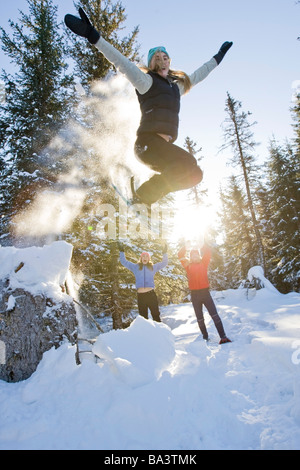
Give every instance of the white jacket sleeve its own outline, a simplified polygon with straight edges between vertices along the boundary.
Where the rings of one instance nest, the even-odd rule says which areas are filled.
[[[150,88],[152,84],[152,78],[150,75],[146,74],[136,65],[121,53],[113,46],[106,41],[102,36],[95,45],[100,52],[105,56],[107,60],[111,63],[122,73],[123,73],[136,89],[142,94],[146,93]]]
[[[213,70],[218,66],[217,61],[213,58],[201,66],[189,76],[192,86],[194,86],[206,78],[212,70]],[[180,91],[180,93],[183,94],[184,90],[183,86],[179,83],[178,84]]]

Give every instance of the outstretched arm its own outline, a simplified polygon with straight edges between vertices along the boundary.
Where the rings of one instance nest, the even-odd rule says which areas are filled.
[[[155,273],[160,270],[167,266],[168,262],[168,255],[169,254],[165,253],[163,254],[163,258],[161,262],[156,263],[153,265],[153,269]]]
[[[127,260],[123,251],[120,251],[120,261],[122,265],[131,271],[134,272],[136,271],[137,266],[136,264],[132,262]]]
[[[152,77],[148,74],[146,74],[141,70],[131,61],[121,53],[109,43],[105,41],[103,37],[101,37],[95,45],[98,50],[103,53],[107,60],[113,64],[120,72],[124,74],[134,87],[142,94],[146,93],[150,88],[153,82]]]
[[[178,253],[178,257],[180,262],[182,266],[186,269],[189,264],[189,262],[187,258],[186,259],[186,254],[187,250],[186,245],[183,245],[179,251]]]
[[[210,73],[213,70],[218,66],[233,43],[231,42],[226,42],[222,44],[222,45],[217,54],[212,57],[209,61],[205,63],[189,76],[192,86],[194,86],[206,78]],[[184,92],[183,87],[178,83],[180,90],[181,94],[185,93]]]
[[[73,15],[67,14],[65,17],[65,24],[72,32],[87,39],[90,43],[95,45],[99,51],[103,53],[107,60],[113,64],[122,73],[123,73],[136,89],[142,94],[146,93],[150,88],[152,84],[152,77],[149,75],[143,72],[131,61],[105,40],[97,30],[92,25],[87,16],[82,8],[79,8],[79,12],[80,18]]]

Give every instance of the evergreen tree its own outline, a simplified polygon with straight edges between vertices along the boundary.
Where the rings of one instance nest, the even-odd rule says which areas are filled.
[[[246,278],[249,268],[255,264],[256,259],[253,227],[249,215],[246,199],[238,184],[236,177],[232,175],[230,179],[229,186],[227,192],[221,191],[220,195],[222,206],[222,210],[220,217],[224,235],[223,249],[224,255],[224,276],[226,280],[226,287],[234,288],[238,287],[242,280]]]
[[[5,206],[0,208],[4,213],[4,219],[8,222],[10,218],[9,214],[13,214],[32,198],[33,193],[44,183],[45,177],[41,172],[42,151],[65,120],[69,109],[69,98],[72,79],[66,75],[65,48],[59,32],[59,26],[57,22],[57,7],[53,5],[52,0],[27,0],[29,10],[28,14],[21,12],[19,22],[9,21],[13,34],[12,38],[4,29],[0,27],[2,48],[11,60],[17,71],[13,75],[3,71],[1,77],[5,85],[6,99],[1,105],[0,120],[0,138],[3,143],[1,151],[1,156],[5,163],[2,167],[1,176],[1,189]],[[21,192],[26,185],[26,191]]]
[[[292,116],[294,120],[295,124],[293,124],[293,125],[295,132],[295,146],[296,154],[298,154],[298,158],[299,158],[300,152],[300,93],[297,93],[296,97],[295,98],[295,104],[292,109]]]
[[[274,234],[276,230],[272,216],[273,215],[271,207],[271,194],[268,187],[267,183],[259,180],[254,194],[255,198],[255,204],[256,214],[263,243],[265,256],[265,268],[271,282],[275,282],[272,276],[272,271],[273,267],[272,262],[272,254]]]
[[[207,189],[202,189],[202,185],[197,185],[192,188],[191,188],[189,192],[192,198],[192,199],[196,206],[200,206],[204,201],[204,199],[207,195]],[[187,136],[185,140],[184,146],[191,155],[193,155],[197,160],[199,162],[201,161],[203,157],[201,156],[197,158],[196,155],[203,150],[201,149],[203,148],[196,149],[197,144]]]
[[[250,113],[246,113],[241,111],[241,103],[235,100],[227,92],[226,109],[228,117],[225,121],[225,143],[222,148],[232,147],[234,154],[232,161],[234,165],[239,166],[242,171],[242,176],[245,186],[247,200],[247,204],[251,219],[256,239],[257,249],[257,262],[260,263],[265,271],[265,257],[263,244],[258,222],[256,216],[253,195],[253,182],[258,179],[258,169],[252,152],[257,144],[253,140],[253,135],[251,128],[255,123],[250,124],[247,119]]]
[[[300,259],[299,254],[300,250],[299,209],[299,156],[289,143],[284,148],[272,141],[270,151],[270,158],[268,164],[268,171],[271,200],[272,221],[275,228],[273,235],[273,254],[272,258],[273,270],[273,274],[277,288],[286,293],[291,288],[295,290],[299,289],[299,281]]]
[[[120,138],[120,151],[126,151],[122,144],[122,136],[113,135],[119,131],[111,115],[112,101],[119,102],[123,99],[114,95],[109,97],[99,91],[99,81],[106,77],[113,67],[98,50],[87,41],[78,37],[66,29],[68,37],[72,45],[67,51],[75,63],[75,72],[85,91],[85,97],[74,112],[71,127],[73,138],[68,144],[62,158],[68,161],[70,172],[77,171],[79,184],[83,185],[86,194],[81,213],[76,219],[68,236],[74,247],[73,263],[85,280],[80,284],[80,299],[90,310],[92,314],[112,318],[113,328],[120,328],[127,323],[127,317],[134,304],[134,298],[128,290],[120,287],[124,280],[120,278],[121,269],[116,241],[119,236],[119,224],[123,223],[119,210],[119,200],[111,186],[111,171],[117,173],[114,149],[108,159],[107,153],[110,146],[115,147],[115,140]],[[135,41],[138,31],[137,27],[128,38],[119,39],[118,35],[126,19],[125,10],[120,2],[114,3],[110,0],[82,0],[74,3],[75,9],[82,7],[92,23],[111,44],[132,60],[137,58]],[[103,216],[103,209],[110,205],[107,216]],[[125,169],[129,185],[129,176],[126,172],[126,162],[120,170]],[[113,227],[113,233],[109,233],[109,227]],[[106,156],[103,151],[105,146]]]

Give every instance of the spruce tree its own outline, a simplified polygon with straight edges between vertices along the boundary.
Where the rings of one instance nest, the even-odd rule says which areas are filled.
[[[293,128],[294,126],[295,136],[294,140],[295,144],[295,149],[296,153],[299,159],[300,157],[300,93],[297,93],[297,94],[295,98],[295,103],[293,107],[292,108],[292,116],[294,121]]]
[[[117,139],[122,143],[124,137],[117,135],[118,129],[113,119],[111,107],[114,100],[119,102],[119,98],[115,97],[116,90],[108,93],[110,97],[99,92],[99,82],[107,76],[114,68],[96,48],[87,41],[78,37],[66,29],[70,44],[68,52],[75,62],[75,74],[85,91],[85,96],[79,106],[73,123],[74,139],[68,150],[68,162],[81,176],[80,184],[84,184],[86,194],[81,213],[75,220],[69,236],[74,245],[74,265],[79,268],[84,279],[79,292],[80,298],[95,316],[106,316],[111,317],[114,329],[127,325],[127,318],[135,302],[135,297],[130,290],[121,288],[128,276],[119,263],[119,254],[116,241],[119,236],[119,224],[123,224],[119,210],[119,200],[111,185],[111,172],[124,171],[130,183],[126,162],[117,164],[113,148],[108,160],[109,145],[114,146]],[[126,19],[125,10],[120,2],[114,3],[110,0],[84,0],[75,2],[75,11],[70,13],[78,16],[78,8],[82,7],[95,28],[99,30],[104,38],[126,56],[133,60],[137,58],[137,47],[135,43],[138,30],[136,27],[130,37],[119,39],[119,33]],[[102,212],[106,204],[114,208],[114,213],[107,216],[108,225],[112,226],[116,225],[116,233],[112,235],[102,230],[100,235],[99,229],[105,219]],[[125,151],[124,145],[120,145],[120,152]],[[106,156],[102,153],[105,146]],[[85,142],[82,146],[81,138]],[[118,108],[113,111],[118,113]]]
[[[207,195],[207,189],[202,189],[202,184],[201,187],[197,185],[190,189],[189,193],[190,193],[192,199],[194,204],[198,207],[202,204],[203,204],[204,200]],[[199,163],[202,160],[203,156],[197,157],[196,155],[203,150],[201,149],[203,148],[196,149],[197,143],[195,142],[187,136],[184,143],[184,146],[190,154],[194,156]]]
[[[238,287],[241,281],[246,278],[249,268],[255,264],[256,259],[254,233],[249,214],[246,198],[237,181],[236,177],[232,175],[226,192],[222,189],[220,195],[222,206],[222,211],[220,215],[224,239],[223,243],[224,261],[225,265],[224,270],[224,275],[227,281],[227,287],[234,288]]]
[[[299,200],[299,156],[290,143],[283,147],[272,140],[270,151],[270,156],[268,164],[268,176],[271,199],[270,205],[272,213],[272,221],[275,228],[273,235],[272,254],[273,275],[275,280],[276,287],[285,293],[291,289],[299,290],[298,275],[300,267],[300,259],[299,255],[300,251]]]
[[[0,27],[2,48],[11,60],[16,70],[13,74],[3,71],[1,77],[5,85],[6,99],[1,105],[0,122],[0,137],[3,144],[1,155],[5,162],[1,175],[1,188],[5,206],[0,209],[5,211],[4,218],[8,222],[10,218],[9,214],[13,215],[32,199],[33,195],[48,177],[41,172],[42,151],[65,120],[70,104],[70,88],[72,81],[71,77],[66,74],[65,50],[57,20],[57,7],[53,5],[52,0],[27,0],[29,13],[20,12],[20,17],[18,23],[10,20],[9,24],[12,31],[12,36]],[[26,191],[22,191],[26,185]]]
[[[248,121],[249,112],[241,111],[241,102],[234,100],[227,92],[226,109],[228,116],[224,126],[225,130],[224,135],[225,139],[225,143],[222,148],[232,147],[234,154],[232,159],[232,163],[240,168],[241,172],[241,176],[244,182],[247,200],[247,204],[251,219],[256,240],[257,250],[257,263],[261,264],[265,271],[265,257],[263,243],[256,215],[253,192],[254,183],[258,178],[258,167],[255,163],[255,159],[252,152],[257,145],[253,140],[253,135],[251,128],[255,123],[250,124]]]

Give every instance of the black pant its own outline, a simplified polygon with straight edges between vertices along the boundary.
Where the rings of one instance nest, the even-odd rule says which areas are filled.
[[[208,288],[205,289],[191,290],[191,298],[195,313],[197,318],[198,324],[204,339],[208,339],[208,335],[204,320],[203,313],[203,305],[207,308],[208,312],[212,318],[214,322],[216,328],[219,334],[220,338],[226,337],[222,322],[217,312],[215,305]]]
[[[137,157],[144,163],[154,171],[159,173],[154,175],[147,181],[140,186],[136,192],[144,204],[152,204],[170,192],[191,188],[201,182],[203,175],[202,171],[197,165],[197,161],[190,153],[175,145],[166,141],[157,134],[144,134],[139,136],[135,144],[135,152]]]
[[[143,293],[138,293],[138,306],[139,314],[145,318],[148,319],[148,309],[149,307],[153,320],[154,320],[161,323],[158,301],[156,294],[154,290],[153,290]]]

